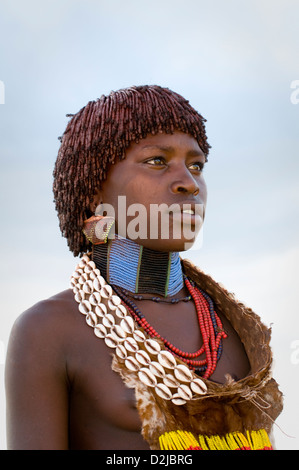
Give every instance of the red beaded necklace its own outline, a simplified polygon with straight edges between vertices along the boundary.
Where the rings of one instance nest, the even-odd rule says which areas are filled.
[[[156,332],[154,328],[147,321],[144,316],[131,299],[126,296],[123,291],[116,286],[112,286],[122,299],[131,315],[138,324],[141,327],[151,336],[161,340],[166,348],[183,361],[192,369],[202,374],[204,378],[209,378],[213,373],[215,369],[222,352],[222,339],[228,337],[223,329],[222,323],[214,308],[213,303],[206,293],[205,293],[192,283],[185,276],[185,284],[195,304],[200,329],[203,341],[202,347],[193,353],[183,351],[176,347],[166,339]],[[205,353],[205,358],[201,359],[198,358]]]

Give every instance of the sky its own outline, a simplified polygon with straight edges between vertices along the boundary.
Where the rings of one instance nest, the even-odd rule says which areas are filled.
[[[0,449],[6,449],[5,426],[4,362],[9,333],[15,319],[25,310],[37,302],[69,287],[69,279],[77,261],[68,250],[66,242],[61,236],[53,202],[52,174],[62,134],[68,121],[66,114],[78,112],[89,101],[115,90],[133,85],[154,84],[166,86],[183,95],[207,120],[206,127],[209,141],[212,147],[205,173],[208,189],[208,202],[205,222],[198,246],[181,255],[190,259],[259,314],[266,325],[272,327],[272,343],[274,358],[273,374],[284,394],[285,407],[274,428],[277,449],[299,449],[299,412],[297,401],[299,378],[299,327],[297,293],[299,250],[298,204],[299,92],[299,2],[295,0],[212,0],[208,2],[200,0],[151,0],[58,0],[0,0],[0,176],[1,231],[0,398]]]

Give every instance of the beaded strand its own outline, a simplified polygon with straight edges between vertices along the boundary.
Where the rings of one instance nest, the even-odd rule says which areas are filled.
[[[191,295],[181,298],[171,298],[171,299],[160,297],[155,296],[151,297],[144,297],[143,295],[139,294],[133,294],[128,291],[125,289],[121,288],[124,295],[130,297],[131,297],[135,300],[144,300],[153,301],[157,303],[169,303],[173,304],[181,302],[187,302],[191,300],[193,300],[192,299]]]
[[[134,319],[143,330],[150,336],[160,339],[168,350],[178,357],[187,364],[190,369],[194,370],[205,378],[209,378],[212,375],[221,356],[222,350],[222,339],[228,337],[223,329],[221,321],[214,309],[213,302],[207,294],[196,286],[184,275],[185,284],[194,302],[196,308],[199,325],[203,341],[203,345],[197,351],[192,353],[183,351],[176,347],[165,338],[160,335],[148,322],[140,310],[133,301],[125,294],[123,290],[116,286],[112,286],[115,291],[125,304],[128,310]],[[198,358],[205,353],[205,359]]]

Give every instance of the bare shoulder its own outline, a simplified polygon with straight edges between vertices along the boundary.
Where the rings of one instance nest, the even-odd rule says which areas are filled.
[[[8,358],[10,354],[21,356],[25,353],[27,357],[38,352],[40,356],[54,356],[56,352],[62,358],[62,352],[66,347],[67,330],[75,326],[78,317],[76,303],[71,289],[67,289],[47,299],[38,302],[21,314],[16,320],[12,328],[9,341]]]
[[[39,328],[62,326],[64,322],[68,320],[74,314],[75,308],[75,303],[73,294],[71,289],[67,289],[49,298],[39,301],[21,314],[15,321],[14,328],[21,329],[28,327],[30,328],[34,327],[35,332]]]

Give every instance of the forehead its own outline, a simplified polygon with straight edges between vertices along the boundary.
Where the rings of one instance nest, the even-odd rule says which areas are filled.
[[[196,139],[190,135],[186,133],[176,131],[172,134],[161,133],[154,135],[149,135],[138,143],[131,143],[131,144],[126,151],[126,158],[127,158],[140,152],[144,153],[149,152],[152,150],[159,149],[165,152],[172,153],[180,152],[192,154],[195,156],[205,156],[198,143]]]

